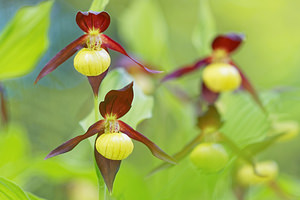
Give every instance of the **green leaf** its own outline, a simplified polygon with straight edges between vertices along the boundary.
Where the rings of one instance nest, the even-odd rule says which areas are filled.
[[[195,47],[201,55],[205,55],[210,53],[211,51],[211,43],[216,31],[215,22],[214,18],[211,12],[210,3],[209,5],[209,0],[199,0],[199,8],[197,24],[196,23],[192,37],[192,41]]]
[[[91,5],[89,10],[91,11],[95,11],[98,12],[103,11],[109,2],[109,0],[93,0],[92,4]]]
[[[250,97],[249,95],[243,92],[235,93],[236,94],[229,93],[222,95],[221,103],[219,101],[218,107],[222,114],[224,120],[224,124],[220,131],[226,135],[232,140],[240,147],[243,147],[249,144],[261,141],[266,137],[267,131],[270,127],[270,123],[267,116],[261,110]]]
[[[0,144],[0,176],[4,176],[8,178],[14,178],[22,172],[28,167],[29,161],[28,163],[29,155],[28,157],[30,144],[24,129],[16,124],[11,124],[7,128],[0,131],[0,137],[1,135]]]
[[[0,199],[3,200],[43,200],[31,194],[27,193],[26,193],[18,186],[12,182],[6,179],[2,178],[0,178]]]
[[[166,60],[168,50],[166,45],[167,41],[167,33],[166,24],[163,15],[155,1],[145,0],[134,0],[128,9],[124,12],[120,18],[119,28],[120,30],[120,35],[124,41],[130,44],[131,50],[141,56],[145,61],[150,62],[157,65],[163,65]],[[157,66],[159,70],[166,66]]]
[[[125,116],[120,119],[127,123],[134,128],[143,120],[152,117],[153,98],[144,94],[138,86],[138,85],[134,84],[134,97],[131,109]],[[99,106],[99,102],[103,100],[105,96],[110,90],[119,89],[130,83],[133,79],[129,74],[122,69],[118,69],[110,72],[109,73],[101,85],[99,96],[99,100],[98,104]],[[95,114],[93,110],[85,119],[80,122],[80,124],[85,131],[91,125],[95,122]]]
[[[50,11],[54,1],[46,1],[34,6],[24,7],[19,10],[14,17],[6,26],[2,32],[0,36],[0,80],[21,76],[31,72],[47,48],[48,46],[48,39],[47,34],[50,22]]]
[[[31,193],[28,192],[26,193],[30,200],[45,200],[36,196]]]

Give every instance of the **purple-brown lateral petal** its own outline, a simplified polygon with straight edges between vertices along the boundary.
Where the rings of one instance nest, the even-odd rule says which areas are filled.
[[[203,81],[202,84],[201,96],[205,102],[206,101],[209,104],[214,104],[218,98],[219,97],[219,93],[216,93],[212,91],[208,88],[207,87],[204,83]]]
[[[0,105],[1,118],[3,125],[6,125],[8,122],[7,105],[6,100],[4,96],[5,95],[4,93],[4,89],[2,85],[0,83],[0,99],[1,107]]]
[[[107,187],[111,194],[113,188],[113,184],[117,173],[119,169],[121,162],[121,160],[111,160],[104,157],[97,151],[96,147],[94,147],[94,152],[96,163],[101,173]],[[97,140],[98,136],[96,139]]]
[[[184,75],[192,72],[208,64],[209,64],[210,60],[209,56],[208,58],[205,58],[197,62],[193,65],[180,68],[169,74],[164,77],[161,81],[162,82],[177,78],[178,78]]]
[[[85,134],[77,136],[78,137],[73,138],[70,140],[61,145],[48,154],[45,159],[46,159],[62,154],[70,151],[75,147],[83,140],[96,134],[97,133],[101,132],[102,134],[104,131],[104,120],[101,120],[95,123],[91,126],[89,128]]]
[[[103,11],[104,12],[98,12],[90,11],[88,12],[78,12],[76,16],[76,21],[78,25],[83,31],[87,33],[92,30],[98,30],[100,34],[102,32],[103,32],[109,27],[110,23],[110,17],[108,13]]]
[[[107,73],[109,69],[106,70],[106,71],[101,74],[97,76],[89,76],[87,77],[90,84],[92,88],[94,95],[94,96],[98,96],[99,90],[100,85],[103,80],[107,74]]]
[[[129,58],[142,68],[148,72],[153,73],[160,73],[163,71],[152,70],[146,67],[140,63],[130,56],[128,54],[125,50],[120,44],[113,40],[109,37],[106,35],[102,34],[101,36],[102,42],[102,46],[118,52],[128,57]]]
[[[127,134],[129,137],[140,142],[141,142],[147,146],[152,153],[153,155],[162,160],[172,164],[176,164],[176,160],[167,154],[155,144],[146,137],[140,133],[135,130],[131,127],[122,121],[119,120],[120,130],[120,132]]]
[[[245,75],[240,68],[236,67],[238,66],[234,64],[236,63],[231,62],[231,63],[239,72],[242,79],[242,84],[241,82],[242,89],[243,89],[249,92],[252,97],[254,100],[260,107],[265,113],[266,111],[258,95],[258,94],[255,89],[252,85],[251,83]]]
[[[219,49],[223,49],[227,51],[229,53],[233,52],[234,50],[238,48],[244,39],[244,35],[242,34],[228,33],[230,34],[221,35],[217,36],[212,43],[212,49],[214,50]]]
[[[133,93],[133,82],[123,88],[119,90],[112,90],[106,94],[104,101],[100,102],[99,109],[101,114],[105,119],[106,115],[114,116],[118,118],[122,117],[124,115],[130,110],[134,94]]]
[[[60,65],[64,62],[74,54],[80,49],[86,46],[86,42],[88,35],[82,35],[82,36],[78,38],[71,43],[54,56],[44,67],[39,74],[35,81],[35,84],[42,78],[48,74],[53,71]]]

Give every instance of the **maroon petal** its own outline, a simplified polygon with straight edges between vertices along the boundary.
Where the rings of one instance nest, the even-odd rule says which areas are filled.
[[[237,67],[238,66],[234,64],[236,63],[231,62],[232,65],[238,70],[240,74],[242,79],[242,84],[241,82],[242,89],[243,89],[249,92],[252,97],[254,100],[260,107],[265,113],[266,111],[258,95],[258,94],[255,89],[252,85],[251,83],[242,71],[242,70]]]
[[[106,35],[102,34],[101,36],[102,42],[102,46],[113,50],[118,52],[126,56],[136,63],[137,64],[142,68],[148,72],[153,73],[160,73],[163,71],[152,70],[146,67],[140,63],[130,56],[128,54],[125,50],[120,44],[113,40],[109,37]]]
[[[120,130],[120,132],[127,134],[129,137],[140,142],[144,143],[149,149],[152,153],[153,155],[162,160],[172,164],[176,164],[176,160],[167,154],[155,144],[146,137],[140,133],[136,131],[131,127],[122,121],[119,120]]]
[[[208,64],[209,64],[210,60],[209,56],[208,58],[205,58],[199,61],[193,65],[180,68],[169,74],[164,77],[161,81],[162,82],[177,78],[178,78],[184,75],[192,72]]]
[[[60,65],[64,62],[74,54],[80,49],[86,46],[87,35],[82,35],[82,36],[78,38],[63,49],[52,58],[44,67],[39,74],[35,81],[35,84],[42,78],[48,74],[53,71]]]
[[[134,94],[133,93],[133,82],[132,82],[120,90],[112,90],[106,94],[104,101],[101,102],[99,106],[100,112],[103,117],[106,118],[106,115],[115,116],[118,118],[122,117],[124,115],[130,110]]]
[[[87,33],[91,30],[99,30],[99,33],[103,32],[109,27],[110,23],[110,17],[108,13],[103,11],[104,12],[98,12],[91,11],[87,12],[78,12],[76,16],[76,21],[78,25],[83,31]]]
[[[113,184],[115,179],[115,177],[119,169],[121,162],[121,160],[111,160],[104,157],[97,151],[95,147],[94,148],[94,152],[96,163],[101,173],[107,187],[111,194],[113,188]],[[97,140],[97,139],[99,136],[95,139]]]
[[[97,76],[89,76],[87,77],[90,84],[92,88],[94,95],[95,96],[97,97],[99,92],[99,88],[102,81],[105,77],[107,75],[108,69],[106,71],[101,74]]]
[[[216,37],[212,43],[212,49],[214,50],[219,49],[223,49],[227,51],[229,53],[233,52],[234,50],[238,48],[244,39],[245,38],[243,34],[240,34],[231,33],[224,35],[220,35]]]
[[[202,83],[202,87],[201,96],[205,102],[206,101],[209,104],[214,104],[218,98],[219,97],[219,93],[216,93],[212,91],[208,88],[207,87],[204,83],[203,81]]]
[[[4,96],[4,89],[2,85],[0,85],[0,101],[1,105],[0,108],[0,112],[1,118],[3,125],[7,125],[8,121],[7,106],[6,100]]]
[[[52,151],[47,155],[45,159],[46,159],[62,154],[70,151],[75,147],[83,140],[96,134],[96,133],[103,132],[104,132],[104,124],[105,120],[101,120],[95,123],[91,126],[89,128],[85,134],[75,137],[61,145]]]

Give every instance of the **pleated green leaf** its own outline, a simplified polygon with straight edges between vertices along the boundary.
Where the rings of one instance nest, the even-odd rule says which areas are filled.
[[[21,8],[16,14],[12,20],[7,24],[3,30],[0,35],[0,80],[18,77],[26,74],[32,71],[43,54],[48,46],[48,37],[47,35],[50,22],[50,11],[54,1],[46,1],[34,6],[30,6]]]
[[[43,200],[40,198],[36,197],[36,196],[29,193],[24,192],[21,188],[12,182],[6,179],[2,178],[0,178],[0,199],[3,200]]]

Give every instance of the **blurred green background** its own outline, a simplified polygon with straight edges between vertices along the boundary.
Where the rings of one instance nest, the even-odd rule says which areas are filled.
[[[273,119],[300,121],[299,87],[300,61],[300,25],[300,2],[296,0],[175,0],[110,0],[105,10],[111,14],[111,25],[105,33],[120,43],[133,55],[161,70],[169,72],[181,66],[192,63],[211,52],[210,43],[217,34],[232,32],[240,32],[246,34],[246,40],[233,57],[258,90],[270,116],[264,116],[248,95],[243,93],[225,93],[220,100],[220,105],[224,108],[223,117],[228,123],[222,130],[241,146],[262,140],[266,134]],[[55,147],[84,131],[79,123],[92,111],[93,103],[92,92],[85,77],[76,72],[72,66],[71,58],[55,71],[40,81],[37,85],[33,85],[35,78],[47,61],[66,45],[82,34],[75,21],[75,16],[78,10],[84,11],[88,10],[92,1],[68,0],[55,0],[51,8],[49,31],[46,26],[35,30],[30,37],[22,39],[32,42],[20,44],[18,51],[10,52],[10,47],[19,43],[18,39],[8,45],[0,44],[0,60],[0,68],[20,66],[31,58],[14,56],[26,51],[37,59],[31,63],[35,70],[24,76],[2,77],[1,80],[6,89],[10,122],[9,128],[0,131],[0,176],[13,181],[29,192],[46,199],[92,200],[98,198],[97,177],[94,169],[92,148],[90,141],[84,141],[71,152],[45,161],[42,159]],[[226,200],[235,199],[231,188],[230,164],[222,173],[206,175],[196,170],[189,160],[185,159],[176,166],[149,178],[145,178],[148,172],[160,163],[143,145],[135,143],[134,153],[123,162],[115,182],[113,195],[109,199],[163,199],[219,199]],[[188,104],[178,99],[168,88],[178,87],[194,98],[199,94],[199,83],[201,75],[201,71],[158,87],[154,96],[140,101],[145,104],[145,112],[152,111],[152,117],[140,123],[137,129],[152,140],[170,154],[175,153],[200,132],[195,126],[195,114],[192,102]],[[274,145],[260,156],[258,160],[273,159],[278,162],[281,174],[279,180],[285,183],[288,189],[299,193],[300,167],[299,147],[300,137],[295,140]],[[0,0],[0,30],[4,29],[20,8],[42,2],[37,0]],[[127,74],[125,78],[116,72],[112,72],[103,83],[102,99],[105,91],[120,88],[122,84],[116,82],[126,83],[132,78]],[[253,187],[249,193],[247,199],[275,199],[279,198],[264,187]],[[112,68],[116,67],[120,55],[112,52]],[[131,118],[149,118],[149,113],[142,116],[131,115],[128,119],[128,124],[134,123]],[[47,24],[47,15],[42,11],[35,16],[46,15],[43,24]],[[154,105],[148,102],[154,99]],[[25,27],[14,27],[21,30]],[[37,45],[32,48],[31,43]],[[157,80],[163,76],[156,76]],[[46,34],[44,39],[41,34]]]

